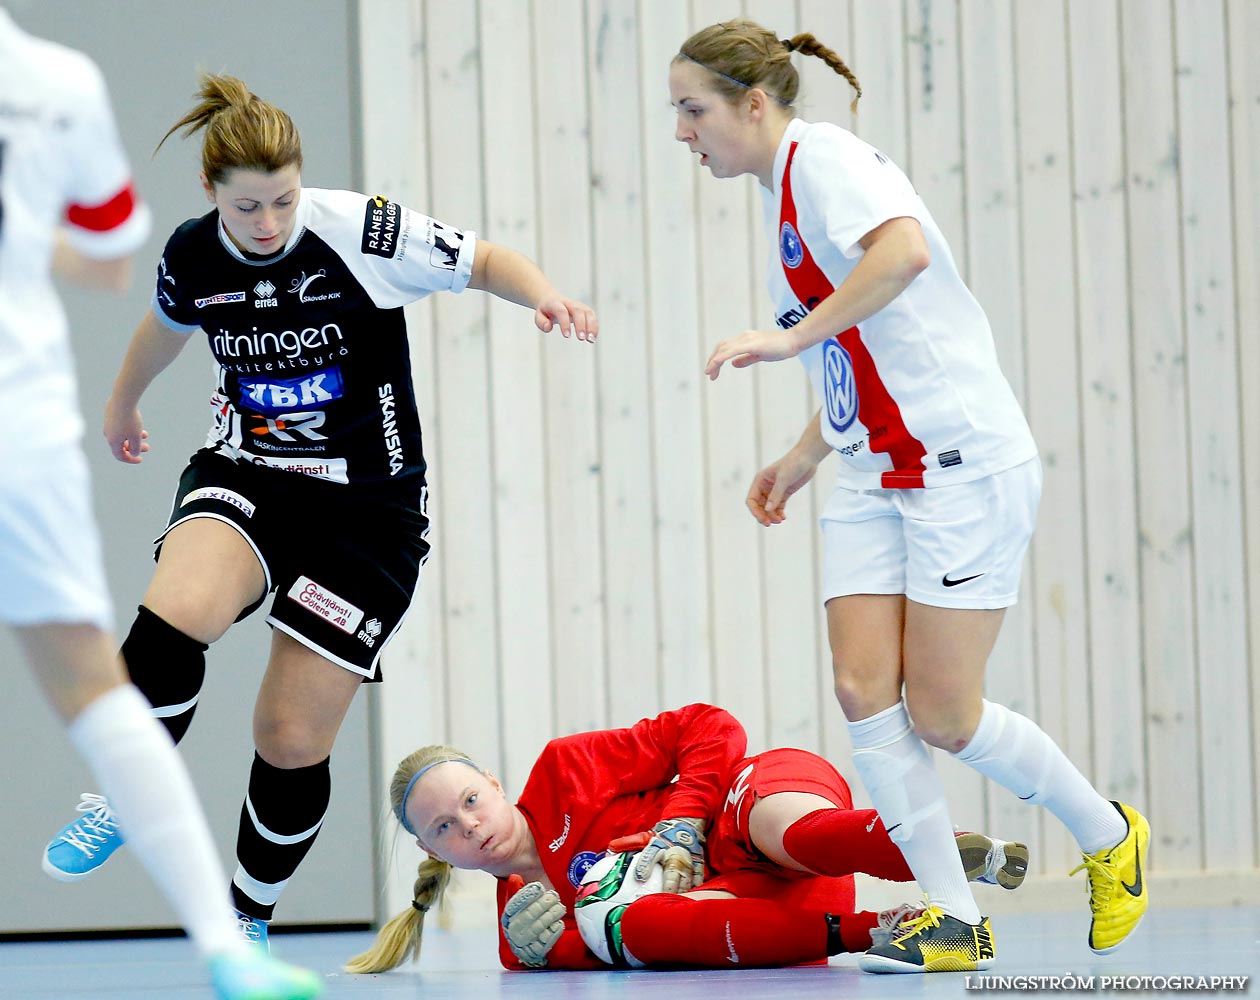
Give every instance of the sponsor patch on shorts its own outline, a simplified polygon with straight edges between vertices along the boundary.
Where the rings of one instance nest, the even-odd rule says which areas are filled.
[[[252,518],[255,510],[254,504],[236,492],[220,488],[201,488],[191,492],[180,503],[181,507],[200,500],[210,500],[221,501],[237,508],[248,517]]]
[[[288,598],[296,602],[307,610],[324,619],[347,634],[354,635],[364,615],[363,611],[326,588],[307,577],[299,576],[287,593]]]
[[[963,464],[963,460],[958,450],[944,451],[937,456],[941,467],[946,468]]]
[[[347,460],[343,458],[310,459],[294,457],[272,457],[245,452],[246,456],[252,464],[308,475],[313,477],[343,484],[348,483]]]

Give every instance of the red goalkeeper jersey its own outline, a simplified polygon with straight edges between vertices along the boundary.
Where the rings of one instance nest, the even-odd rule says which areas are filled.
[[[586,949],[572,916],[576,890],[584,874],[614,838],[646,830],[663,819],[679,817],[703,818],[707,828],[718,812],[734,765],[745,756],[746,734],[738,720],[727,711],[705,704],[694,704],[641,721],[628,728],[581,733],[552,740],[537,759],[517,804],[530,826],[547,876],[566,908],[565,931],[547,956],[550,969],[608,968]],[[500,959],[506,969],[526,968],[512,953],[500,929]],[[498,908],[500,916],[509,897],[506,878],[498,884]]]

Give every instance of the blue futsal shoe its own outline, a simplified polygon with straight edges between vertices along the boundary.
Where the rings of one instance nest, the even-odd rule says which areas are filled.
[[[317,975],[307,970],[283,963],[255,948],[250,948],[241,953],[221,954],[210,958],[209,965],[212,984],[220,1000],[313,1000],[323,992],[323,983]]]
[[[83,793],[77,808],[83,815],[63,828],[46,847],[42,860],[42,869],[51,877],[62,882],[73,882],[86,878],[107,861],[124,842],[117,820],[104,796],[91,793]]]
[[[239,932],[245,941],[265,954],[269,953],[268,926],[268,921],[253,917],[237,910],[236,914]]]

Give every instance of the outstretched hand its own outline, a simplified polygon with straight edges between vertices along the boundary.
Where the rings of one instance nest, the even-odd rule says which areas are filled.
[[[578,340],[593,343],[598,335],[598,319],[593,309],[581,302],[556,295],[540,302],[535,311],[535,323],[539,330],[545,333],[556,327],[565,339],[575,333]]]
[[[738,336],[719,342],[706,362],[705,373],[710,380],[716,380],[724,363],[730,361],[733,368],[744,368],[763,361],[778,361],[796,356],[800,352],[788,332],[748,330]]]

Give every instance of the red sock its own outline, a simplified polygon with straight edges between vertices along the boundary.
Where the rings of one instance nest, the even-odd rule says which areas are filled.
[[[811,871],[824,875],[841,876],[860,872],[889,881],[912,881],[914,877],[897,845],[891,841],[876,811],[872,809],[855,810],[851,809],[827,808],[812,812],[802,817],[789,827],[783,836],[783,847],[790,856]]]
[[[691,899],[686,896],[658,894],[638,899],[625,910],[621,923],[623,945],[636,959],[650,966],[685,966],[715,968],[781,966],[824,960],[829,953],[836,953],[835,941],[830,951],[827,916],[821,911],[801,911],[764,899]],[[844,950],[863,951],[871,946],[870,931],[879,918],[876,913],[840,914],[839,938]]]

